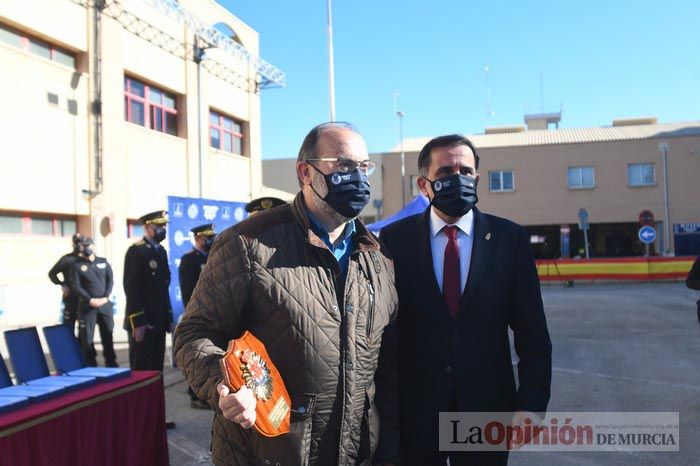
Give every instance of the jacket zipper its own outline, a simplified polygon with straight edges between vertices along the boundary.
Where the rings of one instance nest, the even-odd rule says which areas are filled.
[[[366,317],[366,335],[370,339],[373,326],[373,320],[375,308],[375,294],[373,285],[369,274],[365,271],[363,267],[360,268],[367,282],[367,286],[369,297],[370,305]]]
[[[343,457],[342,453],[343,433],[343,427],[345,412],[345,393],[346,389],[345,382],[345,369],[346,343],[347,325],[345,317],[345,311],[339,297],[337,277],[333,270],[329,270],[329,276],[332,282],[335,296],[341,320],[340,325],[340,369],[339,374],[341,385],[341,394],[342,398],[341,407],[341,415],[339,425],[338,461],[338,464],[342,464]],[[345,301],[345,296],[343,296],[343,302]],[[344,295],[345,289],[342,290]],[[348,267],[351,267],[349,262]]]

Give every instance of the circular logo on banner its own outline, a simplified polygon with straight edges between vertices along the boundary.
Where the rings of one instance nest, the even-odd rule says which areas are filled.
[[[234,214],[234,218],[236,221],[240,221],[243,220],[244,216],[244,212],[243,208],[239,207],[237,209],[236,207]]]
[[[149,261],[149,267],[154,270],[157,268],[157,264],[156,260],[153,259]]]
[[[338,185],[341,181],[341,178],[339,174],[335,173],[334,173],[331,178],[331,180],[334,185]]]
[[[80,269],[82,272],[86,272],[88,270],[88,266],[86,265],[81,265]]]
[[[188,215],[190,219],[195,219],[198,215],[199,211],[198,207],[194,204],[191,204],[188,208]]]
[[[434,188],[436,191],[440,191],[441,190],[443,186],[441,181],[436,181],[434,184]]]
[[[175,233],[174,237],[174,241],[177,246],[182,246],[186,238],[182,231],[178,230]]]

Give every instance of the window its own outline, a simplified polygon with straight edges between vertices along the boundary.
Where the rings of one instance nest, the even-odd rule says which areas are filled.
[[[634,164],[628,164],[628,186],[651,186],[655,185],[655,168],[653,163],[638,163]]]
[[[514,190],[514,172],[511,170],[501,170],[497,171],[489,171],[489,190],[492,192],[506,192]]]
[[[28,215],[8,213],[0,213],[0,234],[22,235],[27,236],[31,235],[46,236],[69,237],[73,235],[77,230],[77,224],[75,218],[66,218],[34,215],[30,216]]]
[[[234,154],[242,155],[243,143],[242,123],[232,118],[214,111],[210,109],[210,146]]]
[[[0,24],[0,42],[5,43],[32,53],[48,60],[51,60],[74,69],[75,67],[75,57],[70,52],[56,47],[44,41],[30,37],[23,33]]]
[[[144,229],[142,224],[137,220],[127,220],[127,238],[138,238],[142,237],[144,233]]]
[[[125,108],[125,119],[130,122],[172,135],[177,135],[177,112],[175,104],[175,95],[144,83],[132,78],[125,77],[124,82]]]
[[[568,187],[571,189],[578,189],[595,188],[595,178],[594,167],[590,166],[586,166],[582,167],[568,167]]]

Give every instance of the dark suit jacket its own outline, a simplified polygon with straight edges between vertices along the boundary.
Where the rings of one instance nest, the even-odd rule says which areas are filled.
[[[686,284],[688,288],[694,289],[696,290],[700,290],[700,256],[698,256],[694,262],[686,280]]]
[[[438,451],[438,412],[451,410],[451,400],[454,396],[459,411],[479,411],[502,412],[523,410],[541,413],[546,410],[550,395],[551,371],[551,344],[543,308],[538,278],[528,236],[524,228],[508,220],[474,211],[473,247],[467,284],[462,296],[457,319],[452,319],[435,277],[430,246],[429,207],[424,213],[401,220],[383,229],[379,238],[385,243],[394,259],[399,300],[399,389],[402,444],[412,450]],[[520,360],[518,364],[519,388],[516,392],[507,327],[514,331],[514,346]]]
[[[172,311],[168,289],[170,282],[170,272],[168,264],[167,252],[161,247],[155,248],[148,241],[140,240],[128,248],[125,258],[123,284],[126,296],[126,307],[124,323],[124,327],[127,331],[131,331],[131,321],[130,316],[134,315],[136,326],[149,324],[159,331],[165,331],[173,320]]]
[[[207,260],[207,256],[201,252],[193,248],[192,250],[181,256],[180,263],[178,269],[178,274],[183,304],[186,307],[191,297],[203,267]]]

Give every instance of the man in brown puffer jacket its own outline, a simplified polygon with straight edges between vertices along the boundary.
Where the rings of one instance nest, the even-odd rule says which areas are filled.
[[[296,172],[302,189],[292,204],[265,210],[223,232],[217,237],[184,316],[176,331],[175,346],[177,362],[195,393],[215,409],[212,444],[213,462],[218,465],[341,465],[395,463],[398,459],[397,349],[396,332],[397,302],[392,265],[375,237],[356,218],[369,199],[369,177],[376,167],[369,159],[364,139],[346,123],[327,123],[313,128],[301,145]],[[255,397],[247,387],[231,394],[223,384],[219,363],[230,339],[239,338],[246,329],[262,341],[282,377],[292,401],[291,433],[269,439],[250,428],[255,420]]]

